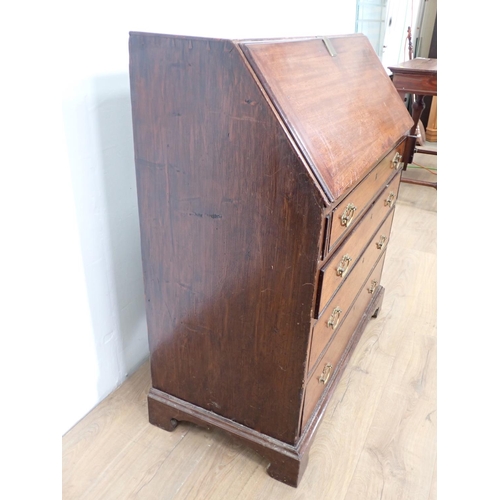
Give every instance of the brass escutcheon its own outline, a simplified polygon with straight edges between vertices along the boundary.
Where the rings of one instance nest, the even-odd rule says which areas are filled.
[[[331,374],[332,366],[332,364],[331,363],[327,363],[324,368],[320,377],[319,378],[319,382],[325,384],[326,384]]]
[[[342,312],[342,308],[341,310],[339,306],[335,307],[330,316],[327,322],[327,327],[331,327],[333,331],[338,325],[340,320],[340,315]]]
[[[392,161],[392,168],[396,169],[396,170],[398,169],[401,162],[402,156],[399,152],[397,152],[394,157]]]
[[[371,286],[367,289],[368,291],[368,293],[373,294],[378,284],[378,281],[374,280],[371,281]]]
[[[341,277],[345,276],[344,275],[347,271],[349,266],[352,259],[348,254],[345,254],[342,258],[337,269],[337,275]]]
[[[385,206],[389,206],[390,208],[393,204],[395,199],[395,194],[392,192],[391,191],[388,197],[384,202]]]
[[[354,215],[354,213],[357,208],[354,204],[350,203],[346,206],[346,207],[341,217],[340,216],[342,226],[349,227],[349,226],[353,219]]]
[[[385,235],[381,235],[380,238],[379,242],[376,243],[376,245],[377,249],[381,250],[384,246],[386,242],[387,238]]]

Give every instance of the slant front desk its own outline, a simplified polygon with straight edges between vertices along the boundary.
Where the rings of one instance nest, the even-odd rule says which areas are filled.
[[[406,139],[413,121],[367,39],[362,35],[242,41],[130,33],[130,75],[142,253],[152,378],[148,401],[150,422],[172,432],[180,420],[220,428],[241,440],[269,460],[268,474],[296,487],[305,469],[312,439],[339,378],[368,321],[378,313],[384,292],[380,282],[399,188]]]

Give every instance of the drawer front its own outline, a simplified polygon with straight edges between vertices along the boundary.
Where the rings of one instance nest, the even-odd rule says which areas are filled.
[[[377,228],[387,215],[394,205],[397,197],[400,182],[401,172],[394,177],[386,189],[381,194],[364,218],[357,224],[352,233],[323,267],[320,272],[317,303],[315,313],[315,318],[319,317],[330,302],[334,294],[346,279],[360,257],[366,245],[367,239],[372,237]],[[388,233],[384,235],[388,238]]]
[[[365,179],[346,197],[333,212],[329,232],[327,243],[328,251],[324,253],[326,254],[333,250],[338,241],[364,212],[368,204],[375,194],[379,192],[394,172],[403,166],[403,157],[405,145],[405,140],[385,157]]]
[[[362,318],[367,307],[371,300],[373,291],[380,282],[385,255],[385,251],[380,260],[368,279],[363,286],[356,300],[338,331],[335,337],[308,382],[306,388],[302,424],[303,430],[312,414],[323,392],[330,382],[340,375],[339,370],[343,355],[347,348],[355,330]],[[372,286],[374,280],[378,284]]]
[[[367,248],[346,280],[341,286],[313,328],[309,360],[308,370],[312,369],[316,361],[332,336],[336,334],[341,327],[350,307],[364,282],[378,261],[385,249],[389,239],[394,213],[393,209],[387,219],[376,233],[370,242]]]

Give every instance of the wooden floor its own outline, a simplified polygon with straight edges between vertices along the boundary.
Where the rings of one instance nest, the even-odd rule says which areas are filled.
[[[146,397],[150,382],[148,363],[142,367],[63,437],[63,499],[152,499],[218,499],[385,500],[433,500],[436,496],[436,189],[402,183],[382,283],[386,288],[384,303],[378,318],[371,321],[360,341],[329,405],[311,448],[309,463],[299,488],[295,489],[270,478],[266,473],[267,462],[256,454],[218,431],[204,429],[182,422],[172,434],[148,424]],[[405,175],[435,180],[435,176],[422,169],[408,169]],[[436,157],[416,154],[415,162],[435,168]]]

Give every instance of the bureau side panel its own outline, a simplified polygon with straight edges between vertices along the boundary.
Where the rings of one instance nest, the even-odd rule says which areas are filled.
[[[322,220],[322,199],[232,42],[142,34],[130,34],[130,68],[135,150],[148,327],[154,387],[283,441],[293,443],[298,435],[306,356]]]

